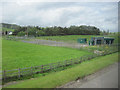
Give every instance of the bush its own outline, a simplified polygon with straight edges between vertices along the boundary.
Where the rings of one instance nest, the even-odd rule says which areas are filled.
[[[18,33],[18,36],[25,36],[25,32],[22,31]]]

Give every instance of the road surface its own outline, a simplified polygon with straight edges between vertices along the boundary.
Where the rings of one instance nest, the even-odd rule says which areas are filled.
[[[65,85],[58,87],[59,88],[118,88],[118,63],[114,63],[116,64],[110,65],[110,66],[99,71],[94,74],[88,76],[82,79],[81,79],[68,83]]]

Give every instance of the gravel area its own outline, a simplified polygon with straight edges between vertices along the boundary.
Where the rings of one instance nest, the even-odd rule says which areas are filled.
[[[29,43],[37,44],[44,45],[53,46],[66,47],[77,48],[89,46],[87,44],[83,44],[75,43],[70,43],[60,42],[48,40],[42,40],[38,39],[34,39],[29,41],[25,40],[21,40],[22,42]]]

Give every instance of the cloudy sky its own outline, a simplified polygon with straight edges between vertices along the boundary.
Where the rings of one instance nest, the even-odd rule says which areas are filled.
[[[112,32],[116,32],[118,29],[118,3],[116,2],[95,2],[97,3],[89,2],[2,2],[2,22],[7,23],[11,23],[21,25],[37,25],[42,27],[51,26],[65,26],[67,27],[73,25],[88,25],[95,26],[101,29],[102,30],[109,30]]]

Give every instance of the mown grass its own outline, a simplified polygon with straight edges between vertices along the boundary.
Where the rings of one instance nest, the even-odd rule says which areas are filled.
[[[118,61],[118,53],[114,53],[114,54],[103,56],[98,57],[90,60],[91,61],[86,61],[71,68],[69,68],[63,71],[58,72],[54,73],[56,72],[46,75],[47,76],[42,76],[38,78],[35,78],[31,80],[26,80],[13,85],[8,86],[5,88],[54,88],[58,86],[64,85],[64,84],[77,79],[78,77],[81,78],[85,76],[93,73],[103,68],[109,66],[107,65],[113,64],[113,63]]]
[[[73,58],[81,57],[82,56],[92,54],[91,52],[80,50],[70,48],[58,47],[46,46],[33,44],[25,43],[17,41],[13,41],[5,40],[3,38],[2,43],[2,69],[5,70],[9,70],[13,69],[29,67],[38,66],[40,65],[52,63],[60,61],[67,60]]]
[[[77,39],[80,38],[87,38],[87,43],[91,38],[92,37],[114,37],[115,39],[115,43],[118,43],[118,34],[113,34],[104,36],[100,35],[72,35],[58,36],[45,36],[37,37],[37,39],[41,39],[50,40],[60,41],[73,43],[77,43]]]

